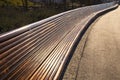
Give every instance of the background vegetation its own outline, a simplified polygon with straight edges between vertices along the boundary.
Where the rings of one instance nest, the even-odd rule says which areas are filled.
[[[64,1],[60,3],[56,3],[50,0],[47,0],[46,2],[43,0],[45,2],[40,2],[38,3],[33,0],[31,2],[28,0],[0,0],[0,33],[6,32],[17,28],[34,22],[48,17],[59,13],[64,11],[79,7],[89,5],[101,3],[101,1],[99,0],[64,0]]]

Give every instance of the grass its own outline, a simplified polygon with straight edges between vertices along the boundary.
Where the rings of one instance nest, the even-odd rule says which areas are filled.
[[[8,5],[9,6],[22,6],[22,0],[0,0],[0,6],[4,6]],[[28,0],[28,4],[29,6],[33,6],[34,4]]]
[[[26,12],[18,8],[8,7],[7,8],[3,7],[5,8],[0,8],[0,33],[2,33],[15,29],[28,24],[35,22],[48,17],[56,14],[62,12],[62,11],[54,9],[42,8],[34,10],[35,9],[27,11]]]
[[[46,7],[45,4],[43,8],[40,8],[41,5],[37,6],[39,5],[35,5],[31,2],[28,2],[29,7],[33,6],[37,8],[35,9],[31,9],[27,11],[23,11],[22,7],[19,7],[23,5],[22,4],[21,0],[0,0],[0,34],[14,29],[18,28],[31,23],[35,22],[40,20],[51,16],[59,13],[65,11],[64,6],[65,5],[61,5],[56,9],[54,6]],[[68,9],[72,9],[70,8],[72,7],[68,8]],[[75,6],[77,7],[79,6],[76,6],[76,3]]]

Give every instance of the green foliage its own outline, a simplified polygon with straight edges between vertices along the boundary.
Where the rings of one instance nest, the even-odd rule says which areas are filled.
[[[29,24],[34,22],[48,17],[61,12],[65,10],[67,10],[82,6],[93,4],[100,1],[101,0],[63,0],[65,1],[61,4],[56,4],[51,2],[48,4],[45,3],[45,2],[41,4],[42,3],[37,3],[37,5],[36,5],[28,0],[0,0],[0,33],[1,33],[12,30],[13,29]],[[31,9],[29,8],[32,6],[34,8],[36,7],[36,9]],[[28,7],[29,9],[29,10],[27,9]],[[24,11],[23,9],[24,7]]]
[[[17,6],[15,7],[19,6],[22,6],[23,4],[22,5],[22,0],[0,0],[0,6],[4,6],[2,5],[7,6],[5,5],[10,6]],[[33,3],[28,0],[28,4],[29,6],[33,6]]]
[[[59,10],[53,9],[43,8],[35,10],[30,10],[26,12],[23,11],[19,9],[13,8],[9,7],[11,8],[0,8],[0,12],[1,10],[0,15],[0,33],[6,32],[17,28],[28,24],[32,23],[36,21],[39,21],[40,20],[56,14],[62,12]]]

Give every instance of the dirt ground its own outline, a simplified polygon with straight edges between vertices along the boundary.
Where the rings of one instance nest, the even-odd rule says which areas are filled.
[[[92,24],[83,38],[80,42],[71,60],[63,78],[63,80],[120,80],[120,6],[119,8],[106,14],[100,18]]]

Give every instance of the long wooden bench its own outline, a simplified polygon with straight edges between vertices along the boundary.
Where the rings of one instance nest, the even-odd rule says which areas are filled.
[[[51,80],[55,80],[59,79],[65,64],[75,44],[78,39],[82,34],[82,32],[91,19],[99,13],[103,12],[104,11],[112,9],[117,7],[117,5],[115,5],[115,2],[111,2],[113,3],[109,3],[91,6],[80,8],[62,13],[43,20],[25,26],[15,30],[5,33],[0,35],[0,80]]]

